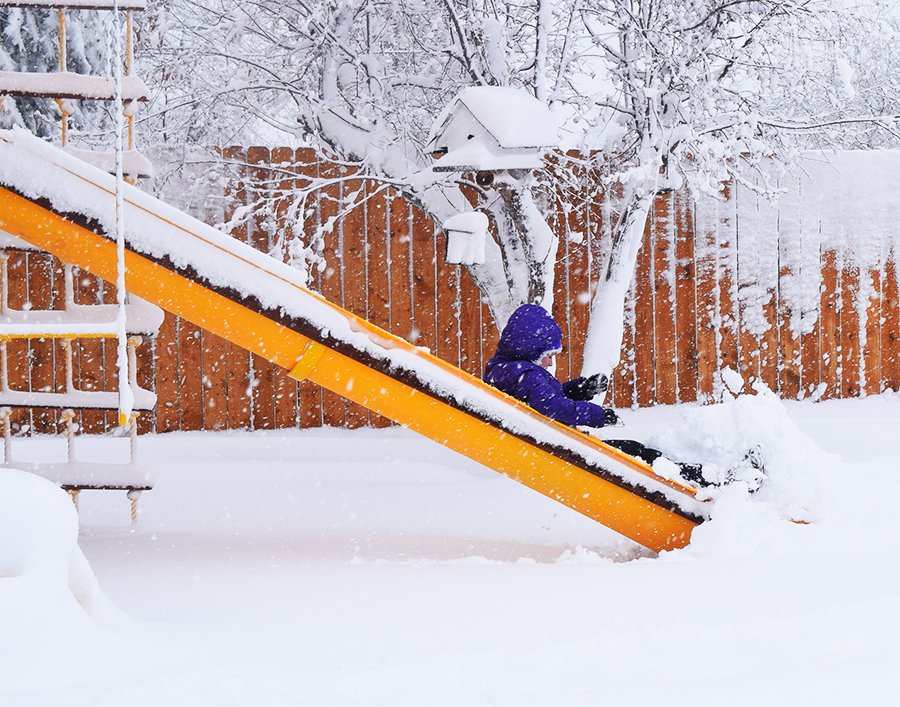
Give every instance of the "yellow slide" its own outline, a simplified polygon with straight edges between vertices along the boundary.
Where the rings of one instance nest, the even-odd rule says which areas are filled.
[[[462,371],[334,305],[302,286],[301,273],[126,184],[123,188],[126,241],[126,290],[285,368],[298,380],[308,379],[518,481],[656,551],[687,546],[693,528],[705,519],[704,507],[691,488],[656,475],[648,466],[586,435],[552,421]],[[108,281],[116,282],[115,179],[19,129],[0,132],[0,229]]]

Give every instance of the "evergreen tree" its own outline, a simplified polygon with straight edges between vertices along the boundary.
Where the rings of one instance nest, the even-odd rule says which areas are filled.
[[[0,7],[0,71],[46,73],[59,72],[59,13],[57,9]],[[76,73],[109,76],[111,71],[109,59],[114,38],[110,30],[112,17],[110,12],[67,10],[65,14],[66,38],[66,70]],[[58,138],[61,131],[61,108],[54,99],[10,97],[3,97],[3,108],[0,112],[0,127],[7,129],[14,125],[22,126],[41,137]],[[72,113],[69,123],[69,138],[74,143],[108,143],[111,127],[112,106],[105,102],[72,100],[65,103]]]

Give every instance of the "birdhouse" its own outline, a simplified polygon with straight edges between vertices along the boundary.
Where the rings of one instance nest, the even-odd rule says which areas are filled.
[[[432,169],[436,172],[490,172],[504,170],[531,170],[541,167],[543,152],[558,145],[558,129],[555,118],[546,105],[523,90],[507,87],[479,86],[467,88],[460,92],[439,116],[429,138],[428,151],[440,157]]]
[[[445,261],[452,264],[481,264],[485,262],[485,245],[488,231],[489,219],[485,213],[472,211],[458,214],[446,220],[443,224],[447,245]]]

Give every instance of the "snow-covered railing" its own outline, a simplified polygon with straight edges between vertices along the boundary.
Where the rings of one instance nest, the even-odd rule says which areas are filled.
[[[154,172],[151,162],[136,149],[123,150],[121,156],[123,173],[128,179],[143,178],[152,176]],[[96,151],[80,149],[69,146],[64,148],[67,152],[108,173],[115,173],[117,156],[115,151]]]
[[[112,10],[116,6],[120,10],[146,10],[146,0],[0,0],[0,7],[47,8],[57,8],[87,10]]]
[[[70,72],[35,73],[2,71],[0,75],[0,94],[22,97],[46,97],[60,99],[75,99],[111,101],[115,99],[115,80],[99,76],[87,75]],[[123,77],[123,93],[122,97],[124,101],[148,101],[150,97],[149,89],[139,77],[133,75]]]
[[[115,325],[116,306],[107,304],[93,305],[68,304],[65,310],[13,310],[6,307],[0,308],[0,339],[21,338],[94,338],[112,337],[116,336]],[[156,335],[163,320],[162,310],[138,298],[133,298],[127,306],[127,325],[129,334]]]
[[[37,97],[55,99],[61,113],[61,145],[67,147],[68,119],[76,110],[71,100],[116,101],[116,115],[127,120],[128,139],[125,151],[117,142],[117,150],[120,159],[124,151],[132,153],[127,163],[113,157],[114,171],[118,168],[131,183],[153,174],[149,162],[134,149],[134,119],[138,104],[149,100],[150,92],[142,80],[134,74],[132,11],[146,9],[145,0],[58,0],[0,0],[0,6],[35,8],[54,8],[58,10],[58,71],[41,73],[0,71],[0,106],[4,96],[32,98]],[[111,76],[88,75],[67,71],[67,37],[66,14],[67,9],[86,10],[114,10],[114,29],[107,29],[107,40],[115,39],[116,55],[115,70]],[[82,150],[78,156],[99,167],[110,162],[108,155],[93,158],[87,157]],[[126,52],[122,55],[121,48],[120,11],[125,13]]]
[[[72,352],[72,340],[86,338],[111,338],[117,335],[117,305],[83,305],[75,303],[72,265],[65,265],[65,310],[16,310],[9,306],[8,254],[0,250],[0,370],[0,405],[19,407],[40,407],[90,409],[115,409],[118,405],[117,392],[79,390],[74,383]],[[9,361],[7,341],[17,339],[49,339],[62,339],[65,355],[66,389],[59,392],[14,390],[9,387]],[[161,309],[136,297],[126,304],[129,354],[132,361],[130,372],[131,386],[135,393],[135,408],[142,410],[152,410],[156,404],[156,394],[137,385],[135,347],[142,342],[142,336],[156,336],[165,316]]]
[[[157,477],[157,470],[138,462],[136,427],[133,419],[129,428],[129,461],[124,463],[90,462],[78,460],[75,451],[75,435],[78,426],[74,421],[75,415],[72,410],[64,411],[62,418],[66,425],[67,458],[64,462],[16,461],[12,454],[12,438],[10,426],[11,407],[1,407],[0,412],[0,423],[3,432],[4,452],[1,467],[17,469],[33,473],[56,483],[69,492],[77,506],[79,492],[83,490],[125,490],[131,505],[131,517],[133,523],[137,521],[137,501],[143,491],[152,489]]]

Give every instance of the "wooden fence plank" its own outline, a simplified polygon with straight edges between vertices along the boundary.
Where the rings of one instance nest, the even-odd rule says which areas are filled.
[[[591,302],[602,267],[600,254],[604,251],[603,240],[607,237],[601,212],[593,203],[592,197],[597,171],[585,168],[576,173],[578,190],[572,193],[574,202],[568,212],[565,224],[569,240],[567,258],[568,297],[567,308],[568,329],[565,341],[568,361],[568,378],[572,379],[582,375],[584,343],[586,339]]]
[[[560,326],[565,344],[562,351],[556,358],[556,376],[565,382],[577,376],[572,372],[571,361],[570,323],[571,299],[569,295],[570,279],[570,256],[577,246],[579,236],[569,230],[567,216],[561,203],[556,202],[547,222],[558,236],[557,250],[554,277],[553,316]],[[579,237],[583,243],[585,239],[583,234]]]
[[[253,417],[252,410],[252,378],[249,352],[226,341],[225,348],[225,382],[228,393],[226,406],[228,429],[251,429]],[[248,149],[241,147],[227,147],[222,150],[223,158],[235,162],[229,171],[233,176],[226,189],[224,215],[226,222],[231,220],[238,209],[250,203],[252,189],[250,185],[251,176],[248,165]],[[241,242],[248,243],[252,241],[250,235],[252,227],[247,221],[229,231],[230,235]]]
[[[201,344],[202,369],[203,417],[203,430],[221,430],[228,428],[228,376],[227,343],[224,339],[210,332],[202,331]]]
[[[677,400],[676,337],[675,318],[674,206],[671,192],[656,199],[653,211],[653,257],[654,277],[653,281],[654,339],[656,374],[655,400],[660,404],[674,404]]]
[[[804,333],[800,338],[800,391],[799,395],[801,399],[815,395],[822,380],[822,374],[821,367],[823,358],[820,347],[821,337],[821,318],[818,314],[821,310],[821,296],[819,302],[819,308],[811,331]]]
[[[248,351],[227,341],[225,350],[226,360],[227,385],[229,393],[228,400],[228,423],[229,429],[252,429],[252,400],[251,359]]]
[[[52,260],[52,270],[53,276],[51,309],[58,311],[66,310],[66,265],[53,255]],[[52,340],[54,370],[53,375],[53,392],[60,393],[66,392],[66,346],[63,340],[59,339]],[[56,431],[60,432],[65,429],[65,425],[62,421],[60,416],[56,417]]]
[[[252,387],[253,430],[270,430],[275,429],[275,395],[274,364],[255,354],[251,354],[251,366],[253,374]]]
[[[269,168],[271,155],[269,149],[265,147],[254,146],[247,149],[248,177],[248,203],[262,203],[266,204],[265,208],[256,210],[247,225],[247,242],[257,250],[268,253],[272,245],[268,226],[270,215],[270,199],[272,195],[272,176]]]
[[[185,431],[195,431],[202,430],[204,426],[203,421],[202,342],[202,336],[201,329],[195,325],[180,318],[178,322],[180,413],[180,430]]]
[[[104,343],[98,339],[80,339],[73,343],[73,364],[75,369],[73,377],[76,387],[85,391],[96,391],[105,390],[106,364]],[[75,303],[86,305],[102,304],[104,299],[103,293],[107,285],[100,279],[84,272],[78,272],[75,284]],[[77,419],[83,433],[101,433],[106,431],[106,416],[102,411],[92,410],[85,410],[80,412]]]
[[[412,343],[425,348],[435,355],[437,351],[437,345],[435,311],[436,307],[435,258],[435,226],[419,209],[413,208],[412,252],[413,282],[413,305],[414,333]]]
[[[822,254],[822,301],[820,317],[820,372],[821,380],[827,383],[827,388],[824,392],[823,399],[841,397],[842,383],[838,375],[840,361],[838,350],[841,341],[840,290],[841,286],[838,256],[834,251],[828,250]]]
[[[141,341],[136,347],[135,356],[136,372],[136,379],[138,386],[147,390],[155,391],[156,387],[154,381],[155,341],[149,337],[140,337]],[[155,410],[141,411],[136,413],[137,425],[137,432],[140,436],[154,431],[156,427],[156,417]]]
[[[739,372],[739,317],[736,286],[737,279],[736,238],[736,213],[734,199],[732,199],[733,185],[727,184],[723,189],[723,200],[717,201],[717,274],[719,312],[718,323],[718,346],[717,359],[719,366]]]
[[[461,294],[460,290],[458,266],[448,264],[445,259],[446,249],[446,235],[439,230],[434,241],[435,246],[436,336],[437,356],[458,367],[460,359],[460,346],[459,311]]]
[[[759,247],[759,269],[760,287],[763,292],[762,316],[765,322],[765,329],[759,337],[759,347],[760,377],[763,383],[773,392],[778,391],[779,377],[779,353],[778,304],[777,299],[779,276],[779,253],[777,245],[773,247]],[[778,214],[772,209],[760,204],[758,208],[759,214],[759,238],[778,233]]]
[[[392,191],[389,196],[388,218],[390,228],[388,262],[390,273],[391,332],[411,342],[413,337],[413,314],[412,305],[413,295],[411,223],[412,219],[411,206],[396,192]]]
[[[740,184],[734,191],[736,227],[734,257],[736,263],[734,284],[736,296],[735,308],[738,319],[738,370],[748,386],[761,377],[761,342],[759,336],[761,313],[762,266],[756,234],[759,230],[758,195]],[[741,238],[742,233],[747,235],[746,239]]]
[[[880,268],[867,269],[863,276],[866,280],[863,291],[870,293],[861,304],[864,308],[865,326],[861,328],[861,335],[865,333],[865,341],[860,340],[861,352],[860,359],[861,363],[860,378],[861,391],[867,395],[877,394],[881,392],[881,381],[882,377],[881,362],[882,281]]]
[[[675,250],[675,317],[677,365],[677,398],[679,402],[695,402],[698,398],[698,372],[696,291],[696,283],[692,202],[687,191],[673,193],[675,216],[674,226]]]
[[[156,390],[158,398],[156,410],[156,432],[176,431],[180,430],[179,378],[178,318],[167,311],[156,340],[155,374]]]
[[[896,391],[900,390],[900,295],[898,291],[897,271],[893,253],[889,253],[884,263],[884,268],[882,292],[882,331],[881,342],[882,380],[881,391],[888,390]]]
[[[801,339],[795,332],[795,324],[799,323],[801,312],[793,310],[792,299],[783,295],[794,294],[794,288],[789,284],[796,278],[800,278],[800,272],[794,273],[789,266],[791,245],[787,237],[779,237],[779,274],[780,292],[784,294],[778,298],[777,307],[778,358],[779,358],[777,391],[780,395],[794,399],[799,397],[801,389]]]
[[[392,274],[389,264],[389,215],[386,189],[368,180],[365,184],[366,209],[365,238],[366,236],[365,267],[367,287],[366,318],[374,324],[388,331],[391,330],[390,282]],[[370,426],[380,428],[391,426],[390,420],[374,413],[368,412],[368,422]]]
[[[459,365],[462,369],[475,376],[480,378],[483,372],[483,364],[481,346],[481,297],[480,292],[465,268],[461,266],[458,269],[458,279],[460,290],[460,299],[459,322],[460,326]]]
[[[118,392],[117,342],[115,339],[103,338],[104,356],[106,363],[103,372],[105,376],[104,385],[104,390],[112,392]],[[119,425],[119,418],[117,410],[105,410],[101,413],[103,417],[104,432],[110,432],[117,429]],[[115,289],[111,286],[106,287],[107,297],[109,297],[109,292]],[[107,301],[108,304],[112,303]]]
[[[856,397],[860,392],[860,362],[861,358],[860,341],[860,318],[858,308],[860,288],[860,274],[857,266],[845,262],[841,277],[840,329],[841,333],[840,342],[841,397]]]
[[[719,366],[718,359],[717,336],[719,332],[719,290],[717,278],[719,249],[718,244],[718,222],[715,202],[708,200],[701,206],[699,204],[694,215],[695,238],[695,260],[694,264],[696,304],[697,388],[699,400],[714,401],[716,396],[716,377]]]
[[[778,363],[776,392],[783,396],[788,390],[793,398],[799,397],[801,389],[801,338],[804,300],[802,288],[803,266],[808,257],[809,245],[806,240],[809,223],[802,207],[801,191],[802,185],[796,178],[784,176],[778,184],[784,191],[778,202],[778,218],[776,226],[777,240],[777,275],[776,324],[774,328],[777,333],[777,355]]]
[[[226,221],[230,220],[238,209],[249,204],[250,197],[248,190],[247,148],[237,147],[225,147],[222,151],[222,158],[230,163],[228,172],[230,176],[225,189],[225,209],[224,214]],[[230,235],[240,241],[246,243],[250,242],[248,224],[245,222],[240,225],[231,229]]]
[[[654,251],[654,242],[651,219],[648,219],[637,261],[635,277],[636,282],[635,291],[635,386],[637,405],[642,406],[650,406],[656,401],[655,376],[655,352],[656,338],[654,334],[654,295],[653,291],[654,273],[653,259]]]
[[[261,200],[266,206],[255,211],[248,223],[248,243],[260,252],[269,252],[272,246],[268,225],[270,216],[272,189],[270,163],[270,149],[256,146],[248,148],[247,152],[249,193],[248,198]],[[259,356],[251,355],[253,429],[275,429],[275,395],[274,364]]]

